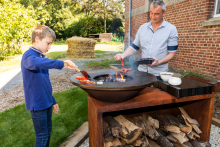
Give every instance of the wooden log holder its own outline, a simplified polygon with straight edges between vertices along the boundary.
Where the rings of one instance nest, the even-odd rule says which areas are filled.
[[[128,117],[140,116],[141,115],[146,114],[159,113],[157,112],[164,113],[169,113],[175,116],[181,114],[179,107],[183,107],[184,109],[192,119],[196,119],[200,125],[200,129],[202,132],[200,135],[200,141],[209,141],[210,133],[212,118],[214,103],[215,95],[214,93],[210,94],[198,95],[179,98],[169,94],[166,92],[154,87],[148,87],[143,90],[134,98],[124,102],[118,103],[109,103],[100,101],[88,96],[88,107],[89,129],[89,141],[90,147],[103,147],[103,117],[111,115],[112,116],[116,116],[122,114]]]

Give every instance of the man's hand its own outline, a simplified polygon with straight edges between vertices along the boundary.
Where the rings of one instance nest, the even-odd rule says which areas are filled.
[[[65,60],[64,63],[64,67],[62,68],[69,69],[74,69],[78,68],[73,62],[69,60]]]
[[[58,114],[59,110],[59,108],[58,104],[56,104],[52,106],[54,107],[53,113],[54,112],[56,114]]]
[[[122,54],[118,54],[114,56],[114,59],[117,61],[123,60],[124,58]]]
[[[151,64],[147,64],[150,66],[154,66],[159,65],[159,62],[157,58],[153,57],[152,57],[154,60],[155,61]]]

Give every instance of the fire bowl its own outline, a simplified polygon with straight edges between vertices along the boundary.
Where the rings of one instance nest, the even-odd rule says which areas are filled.
[[[123,102],[135,97],[141,90],[154,84],[157,80],[156,76],[153,75],[145,72],[141,72],[136,70],[132,70],[123,75],[126,80],[125,82],[103,82],[103,84],[88,84],[82,83],[77,79],[74,77],[78,76],[82,76],[81,73],[75,74],[70,78],[72,84],[78,86],[84,90],[92,97],[98,100],[106,102],[111,102],[116,103]],[[99,70],[87,71],[91,78],[90,80],[93,81],[97,82],[101,81],[102,77],[106,77],[108,74],[113,75],[120,74],[119,70],[113,69],[106,69],[104,70]]]

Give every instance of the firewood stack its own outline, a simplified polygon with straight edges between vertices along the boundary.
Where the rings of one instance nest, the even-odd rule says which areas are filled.
[[[109,116],[104,117],[103,122],[103,141],[104,147],[211,147],[211,145],[207,142],[202,143],[198,141],[202,132],[199,128],[199,124],[196,120],[191,118],[182,107],[179,107],[182,115],[179,115],[177,118],[167,113],[158,113],[147,115],[143,113],[141,116],[137,116],[132,118],[121,115],[115,117]]]

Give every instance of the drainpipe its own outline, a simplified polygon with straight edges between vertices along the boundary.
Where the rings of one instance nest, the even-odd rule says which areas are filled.
[[[129,0],[129,26],[128,35],[129,33],[128,40],[129,40],[128,44],[130,47],[131,41],[131,10],[132,6],[131,8],[132,4],[132,0]]]

